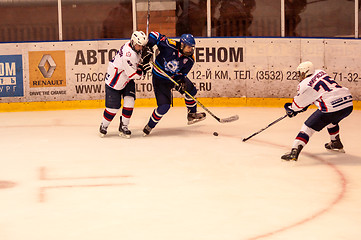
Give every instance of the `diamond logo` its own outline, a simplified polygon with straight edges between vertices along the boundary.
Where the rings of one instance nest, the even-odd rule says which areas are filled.
[[[51,55],[47,54],[45,55],[43,55],[43,56],[38,66],[38,67],[42,74],[44,78],[51,78],[56,68],[56,64]],[[47,65],[48,63],[48,67]]]

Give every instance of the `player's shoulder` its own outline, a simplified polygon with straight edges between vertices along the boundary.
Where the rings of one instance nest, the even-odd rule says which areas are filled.
[[[170,46],[175,47],[177,46],[177,41],[173,40],[175,39],[168,38],[164,35],[158,32],[154,31],[152,31],[149,35],[149,37],[155,39],[161,43],[166,44]]]
[[[137,62],[139,57],[137,53],[131,48],[130,43],[131,42],[127,42],[124,46],[123,48],[123,52],[122,54],[124,58],[133,63]]]
[[[160,33],[155,31],[151,31],[149,35],[149,37],[152,37],[156,39],[159,39],[161,35]]]
[[[176,41],[173,39],[168,38],[167,40],[168,44],[174,47],[178,46],[177,45],[177,41]]]

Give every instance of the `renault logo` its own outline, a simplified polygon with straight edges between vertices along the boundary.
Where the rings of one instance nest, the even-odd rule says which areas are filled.
[[[38,66],[39,69],[44,77],[45,78],[51,78],[55,70],[56,66],[56,64],[51,56],[52,55],[46,54],[45,56],[44,54]],[[46,66],[46,63],[48,63],[49,67],[47,70]]]

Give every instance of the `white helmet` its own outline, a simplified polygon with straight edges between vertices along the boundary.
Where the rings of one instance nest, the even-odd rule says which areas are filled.
[[[304,76],[307,77],[313,74],[315,71],[314,67],[312,62],[308,61],[304,62],[303,62],[297,67],[297,71],[299,71],[301,76],[304,72]]]
[[[131,37],[131,44],[133,48],[135,44],[142,46],[145,46],[148,42],[148,38],[144,32],[142,31],[137,31],[133,32],[133,33]]]

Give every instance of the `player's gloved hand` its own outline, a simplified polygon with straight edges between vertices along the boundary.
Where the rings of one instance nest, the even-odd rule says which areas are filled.
[[[174,86],[176,87],[174,87],[179,93],[184,94],[186,90],[186,84],[184,80],[185,79],[182,79],[176,82],[179,84]]]
[[[305,107],[300,111],[298,112],[303,112],[307,111],[307,110],[310,105],[309,105]]]
[[[291,118],[296,116],[296,115],[299,113],[291,109],[292,103],[285,103],[284,107],[286,111],[286,114],[289,115],[287,116]]]
[[[149,63],[153,55],[153,53],[152,49],[148,48],[150,47],[145,47],[145,49],[143,49],[142,54],[142,58],[141,56],[142,62],[141,60],[142,64],[146,64]]]
[[[150,70],[151,70],[151,65],[149,62],[145,64],[143,63],[138,65],[138,69],[140,69],[144,75],[145,74]]]

